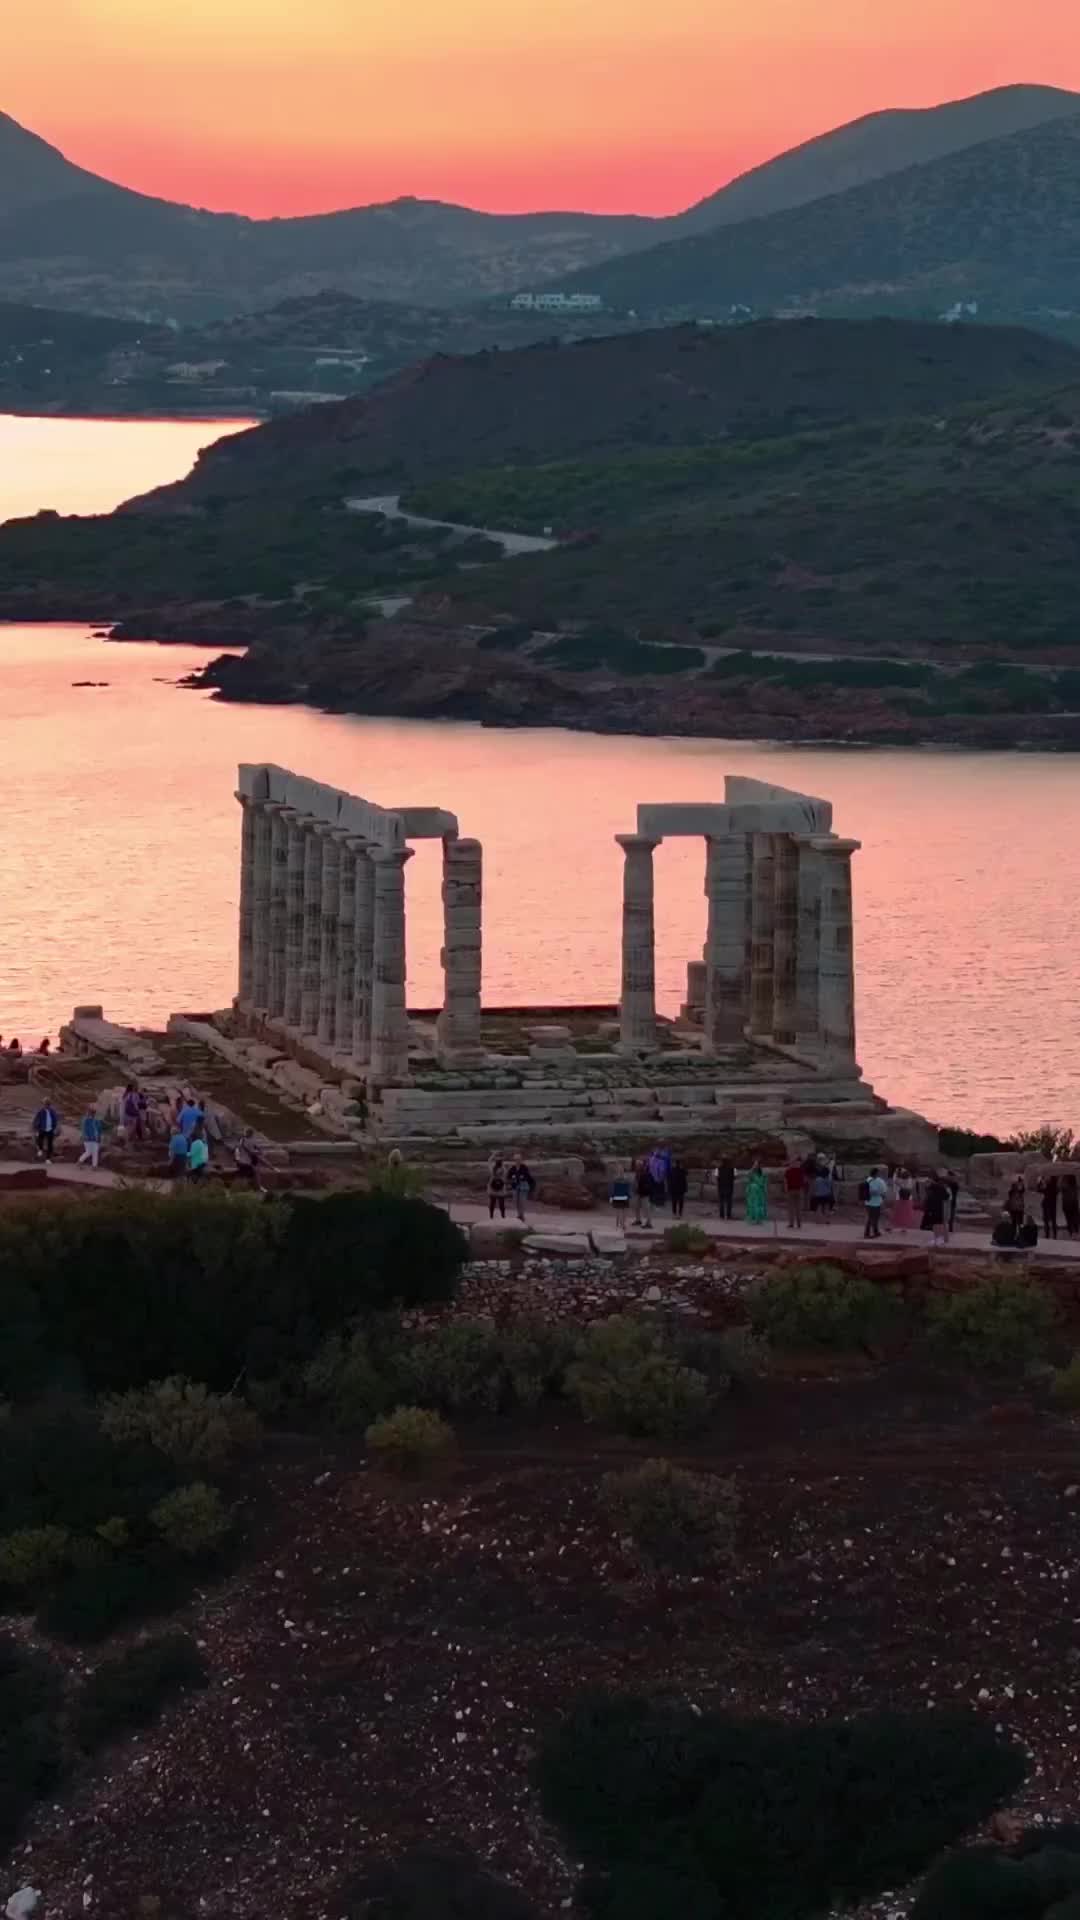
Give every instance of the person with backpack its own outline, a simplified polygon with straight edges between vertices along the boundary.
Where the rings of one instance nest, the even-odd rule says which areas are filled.
[[[631,1198],[632,1180],[632,1172],[621,1172],[615,1176],[611,1184],[609,1198],[613,1211],[617,1230],[625,1233],[627,1214]]]
[[[668,1169],[667,1181],[668,1191],[670,1197],[673,1217],[678,1218],[683,1217],[688,1184],[688,1176],[686,1166],[677,1158],[673,1158]]]
[[[104,1129],[95,1107],[91,1104],[87,1108],[81,1124],[82,1149],[77,1165],[89,1164],[94,1170],[98,1167]]]
[[[254,1187],[259,1184],[258,1172],[260,1156],[260,1152],[253,1129],[249,1126],[245,1128],[233,1151],[236,1181]]]
[[[793,1154],[784,1172],[784,1185],[787,1210],[787,1224],[789,1229],[801,1231],[802,1223],[803,1196],[807,1180],[804,1164]]]
[[[643,1156],[637,1163],[634,1174],[635,1217],[634,1225],[640,1228],[652,1229],[652,1209],[654,1186],[648,1156]]]
[[[524,1222],[526,1217],[526,1204],[531,1198],[535,1190],[536,1182],[527,1164],[519,1151],[510,1165],[507,1174],[507,1185],[514,1199],[516,1215],[519,1221]]]
[[[496,1157],[491,1164],[487,1189],[489,1210],[489,1218],[493,1220],[497,1206],[502,1219],[506,1218],[506,1188],[507,1180],[505,1164],[501,1157]]]
[[[888,1191],[888,1183],[881,1175],[878,1168],[874,1167],[864,1185],[865,1193],[866,1222],[864,1229],[864,1238],[881,1238],[881,1218]]]

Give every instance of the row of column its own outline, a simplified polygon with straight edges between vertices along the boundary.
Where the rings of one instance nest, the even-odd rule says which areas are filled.
[[[408,1071],[409,1028],[406,1010],[406,947],[404,869],[412,850],[376,844],[280,805],[237,795],[243,809],[239,930],[239,1002],[354,1065],[380,1084],[404,1079]],[[480,1048],[482,852],[476,840],[448,839],[443,842],[446,998],[438,1029],[441,1055],[465,1060]]]
[[[714,1052],[750,1037],[809,1050],[849,1067],[855,1063],[854,992],[851,856],[860,843],[827,835],[733,833],[706,839],[705,890],[709,915],[702,970],[690,965],[688,1000],[701,993],[705,1049]],[[616,836],[624,852],[621,1045],[628,1052],[648,1051],[656,1045],[653,854],[658,840],[636,834]]]

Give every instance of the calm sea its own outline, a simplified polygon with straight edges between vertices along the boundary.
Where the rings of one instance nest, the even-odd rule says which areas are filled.
[[[1070,756],[804,750],[738,743],[597,737],[546,730],[502,732],[466,725],[326,716],[302,709],[225,706],[174,684],[205,656],[195,649],[102,643],[83,627],[0,627],[4,718],[0,776],[0,1032],[34,1042],[83,1001],[101,1000],[114,1018],[159,1022],[172,1010],[226,1005],[234,989],[239,819],[233,796],[237,760],[270,759],[389,804],[428,803],[448,806],[485,845],[485,996],[490,1002],[612,1000],[618,993],[621,857],[611,836],[633,828],[637,802],[720,798],[728,769],[794,785],[833,799],[837,831],[862,839],[855,866],[859,1052],[868,1078],[890,1099],[953,1122],[1000,1130],[1046,1120],[1080,1124],[1080,1036],[1074,992],[1080,916],[1074,861],[1080,829],[1080,769]],[[199,447],[236,424],[0,420],[0,519],[43,506],[91,512],[186,471]],[[703,854],[697,843],[672,841],[657,853],[658,982],[661,1006],[673,1010],[704,937]],[[438,850],[423,845],[408,866],[410,996],[419,1005],[441,997]]]

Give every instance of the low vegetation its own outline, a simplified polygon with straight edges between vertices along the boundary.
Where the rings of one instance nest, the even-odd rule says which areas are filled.
[[[369,1449],[388,1471],[402,1476],[420,1473],[443,1461],[454,1448],[454,1430],[433,1410],[412,1406],[401,1406],[368,1426],[365,1437]]]
[[[876,1351],[902,1330],[906,1316],[902,1303],[882,1285],[823,1262],[780,1272],[770,1277],[754,1290],[748,1302],[752,1328],[775,1348],[791,1350]]]
[[[73,1735],[78,1748],[90,1752],[128,1731],[152,1725],[171,1702],[187,1689],[205,1686],[207,1676],[204,1662],[192,1637],[181,1632],[173,1632],[138,1642],[123,1653],[101,1662],[89,1675],[78,1696],[73,1715]]]
[[[640,1467],[605,1476],[601,1488],[602,1504],[616,1530],[627,1537],[641,1560],[649,1567],[696,1571],[731,1558],[739,1510],[739,1495],[731,1480],[679,1468],[663,1458],[644,1462]]]
[[[988,1279],[964,1291],[939,1295],[929,1300],[927,1314],[929,1335],[934,1348],[944,1357],[987,1372],[1022,1373],[1026,1366],[1047,1359],[1058,1317],[1053,1296],[1042,1286],[1005,1275]]]
[[[623,1314],[592,1324],[581,1342],[580,1356],[566,1371],[566,1388],[585,1420],[634,1436],[675,1439],[701,1429],[708,1417],[713,1402],[705,1375],[684,1364],[651,1327]]]
[[[1046,1824],[1028,1829],[1012,1850],[985,1845],[951,1853],[929,1873],[912,1909],[912,1920],[1005,1920],[1006,1916],[1026,1916],[1028,1920],[1043,1920],[1052,1913],[1059,1920],[1075,1920],[1080,1907],[1080,1827]]]
[[[1022,1754],[971,1716],[877,1714],[858,1720],[812,1724],[735,1719],[632,1697],[605,1696],[574,1707],[541,1752],[537,1775],[545,1807],[587,1869],[583,1889],[587,1911],[602,1920],[669,1920],[673,1913],[728,1914],[735,1920],[797,1920],[901,1885],[1017,1788],[1026,1773]]]

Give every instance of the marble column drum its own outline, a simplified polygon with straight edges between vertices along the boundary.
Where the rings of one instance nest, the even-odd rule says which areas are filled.
[[[267,1010],[271,1018],[282,1019],[285,1009],[286,950],[287,928],[287,876],[290,812],[280,805],[271,805],[270,948],[269,954]]]
[[[800,1049],[812,1052],[819,1045],[819,988],[821,925],[822,856],[815,847],[812,837],[804,836],[798,840],[799,871],[798,878],[798,925],[796,971],[796,1042]]]
[[[238,946],[238,1002],[245,1006],[251,1004],[253,997],[253,970],[254,867],[255,859],[256,813],[255,803],[238,790],[235,796],[241,807],[241,855]]]
[[[375,871],[371,856],[372,849],[367,842],[357,839],[352,842],[355,859],[354,886],[354,981],[352,1059],[360,1066],[367,1066],[371,1056],[375,897]]]
[[[751,853],[749,839],[744,832],[706,838],[706,893],[708,905],[704,1031],[704,1045],[707,1052],[740,1044],[744,1040],[749,1018],[749,975],[748,942],[751,883]]]
[[[266,803],[259,801],[256,805],[253,875],[252,972],[252,1004],[261,1011],[267,1009],[269,1001],[270,961],[270,904],[271,900],[272,820]]]
[[[355,974],[355,892],[356,858],[354,843],[343,832],[339,837],[339,876],[337,966],[335,1018],[335,1045],[339,1054],[351,1055],[353,1035]]]
[[[615,835],[624,853],[620,1019],[620,1049],[636,1053],[656,1049],[654,886],[653,854],[658,840],[642,834]]]
[[[774,856],[773,1001],[772,1034],[775,1041],[788,1045],[794,1045],[797,1029],[797,953],[799,910],[799,849],[794,839],[789,834],[777,834],[773,839]]]
[[[772,833],[753,833],[751,918],[750,993],[750,1029],[752,1034],[766,1038],[771,1037],[773,1021],[774,969],[775,866]]]
[[[303,965],[306,833],[304,820],[294,812],[288,817],[288,847],[286,873],[285,973],[284,1021],[289,1028],[298,1031],[301,1025],[302,966]]]
[[[337,831],[324,825],[319,830],[322,840],[322,886],[319,982],[319,1003],[317,1036],[321,1046],[332,1050],[335,1043],[336,1022],[339,914],[340,846]]]
[[[822,1052],[836,1064],[856,1073],[855,1058],[854,965],[851,857],[861,844],[856,839],[817,838],[812,843],[822,856],[820,964],[819,979],[819,1042]]]
[[[319,1021],[322,936],[322,877],[323,841],[316,822],[305,823],[304,842],[304,917],[301,976],[301,1032],[305,1035],[317,1035]]]
[[[409,1030],[406,1009],[406,964],[404,868],[413,851],[408,848],[379,848],[372,851],[375,879],[374,918],[374,953],[371,1028],[370,1079],[377,1084],[398,1083],[408,1078]]]
[[[442,893],[444,920],[444,941],[441,957],[444,973],[444,1005],[437,1024],[437,1044],[441,1058],[460,1062],[481,1057],[482,893],[482,847],[477,839],[448,837],[444,838]]]

